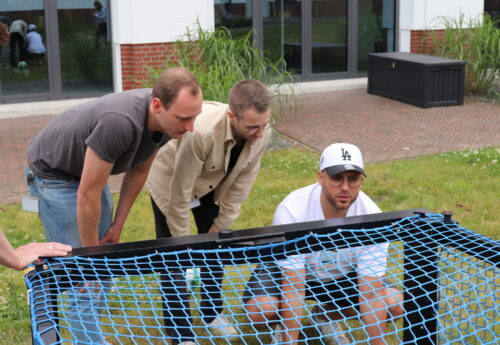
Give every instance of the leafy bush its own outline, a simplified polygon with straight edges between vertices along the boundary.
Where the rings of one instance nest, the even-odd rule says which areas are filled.
[[[174,52],[167,56],[166,65],[160,69],[150,69],[149,73],[154,81],[165,67],[180,66],[192,71],[199,81],[204,94],[204,99],[226,103],[231,87],[239,81],[246,79],[256,79],[268,86],[274,101],[273,116],[275,120],[286,109],[291,110],[295,109],[295,102],[289,102],[289,97],[293,97],[293,90],[291,84],[286,84],[292,80],[292,76],[285,68],[285,63],[283,56],[274,62],[264,57],[261,51],[252,45],[252,31],[241,37],[233,38],[229,30],[221,27],[212,32],[204,30],[199,26],[196,30],[188,31],[184,37],[176,41]],[[151,86],[153,82],[149,81],[144,86]]]
[[[451,58],[465,60],[467,61],[466,69],[465,88],[465,92],[468,94],[485,95],[495,95],[500,99],[500,77],[499,73],[500,63],[500,29],[497,28],[498,24],[498,20],[492,20],[490,16],[486,14],[478,18],[471,18],[467,20],[462,13],[458,18],[439,17],[436,22],[444,27],[444,32],[434,31],[430,34],[434,54]]]

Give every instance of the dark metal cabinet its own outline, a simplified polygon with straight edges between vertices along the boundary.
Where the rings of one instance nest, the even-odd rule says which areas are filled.
[[[368,73],[368,92],[422,107],[457,105],[463,105],[464,91],[465,61],[419,54],[397,52],[395,53],[370,53],[368,59],[369,64]]]

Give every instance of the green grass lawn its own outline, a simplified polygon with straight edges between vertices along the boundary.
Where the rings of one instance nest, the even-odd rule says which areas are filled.
[[[498,240],[500,224],[498,195],[500,195],[500,148],[488,148],[479,150],[447,153],[414,159],[368,164],[366,168],[367,177],[362,189],[375,200],[384,211],[392,211],[411,208],[426,208],[436,212],[451,210],[455,212],[454,218],[465,227]],[[319,153],[297,145],[268,151],[263,159],[261,171],[248,200],[244,205],[240,216],[233,226],[237,229],[270,225],[275,207],[291,191],[314,182]],[[29,311],[26,301],[26,291],[24,286],[22,273],[2,268],[0,270],[0,344],[30,344]],[[19,205],[1,205],[0,210],[0,226],[15,247],[31,241],[42,241],[44,237],[41,225],[36,215],[21,211]],[[155,237],[152,212],[150,208],[149,197],[146,193],[142,193],[131,212],[122,237],[122,242],[151,239]],[[231,309],[241,314],[241,308],[236,304]]]

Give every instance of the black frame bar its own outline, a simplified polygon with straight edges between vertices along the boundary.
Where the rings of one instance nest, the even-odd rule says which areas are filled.
[[[437,345],[437,324],[438,300],[439,296],[438,291],[438,265],[439,259],[438,244],[435,242],[430,244],[427,240],[429,235],[434,238],[436,232],[434,227],[424,223],[419,227],[427,232],[416,232],[411,236],[409,241],[404,241],[404,278],[403,282],[404,288],[404,308],[405,309],[403,343],[407,344],[430,345]]]
[[[48,273],[43,271],[44,269],[42,261],[35,265],[36,269],[27,273],[27,277],[33,277],[33,284],[29,298],[30,304],[45,304],[42,308],[38,308],[34,313],[30,311],[30,315],[32,322],[35,321],[36,327],[42,338],[45,344],[60,344],[60,339],[58,329],[58,320],[57,289],[55,289],[55,282],[54,277],[49,276]],[[42,279],[49,279],[49,290],[45,289]],[[39,344],[35,340],[34,334],[32,333],[32,344]],[[47,294],[49,294],[49,299],[45,298]],[[37,276],[36,272],[40,272]]]
[[[189,249],[203,249],[207,250],[228,247],[238,247],[264,244],[268,240],[279,238],[283,241],[297,238],[311,233],[326,234],[336,232],[339,228],[352,229],[371,228],[389,225],[404,218],[432,212],[422,208],[398,211],[326,220],[246,229],[234,231],[230,230],[223,230],[219,233],[211,233],[159,239],[81,248],[74,248],[72,253],[67,256],[74,256],[94,258],[118,258],[151,254],[153,252],[168,252]],[[380,235],[380,243],[388,240]],[[340,248],[349,246],[344,243]]]

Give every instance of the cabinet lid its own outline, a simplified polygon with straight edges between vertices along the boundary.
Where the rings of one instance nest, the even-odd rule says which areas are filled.
[[[418,54],[402,52],[389,52],[385,53],[370,53],[368,57],[376,57],[407,62],[418,63],[418,64],[431,65],[456,64],[464,64],[467,62],[464,60],[459,60],[436,56],[427,55],[423,54]]]

